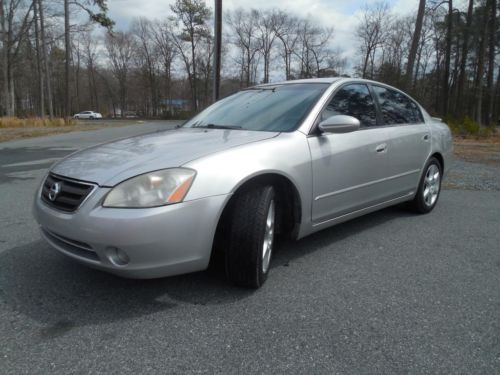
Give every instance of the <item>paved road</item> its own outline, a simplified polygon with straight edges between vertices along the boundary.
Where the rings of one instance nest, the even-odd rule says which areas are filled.
[[[396,206],[321,232],[295,243],[284,243],[277,249],[268,283],[258,291],[241,290],[227,285],[220,274],[210,271],[170,278],[146,281],[125,280],[78,265],[57,254],[41,241],[29,212],[33,192],[49,162],[25,164],[40,159],[57,158],[77,148],[140,130],[124,128],[103,132],[74,134],[0,145],[0,345],[0,374],[95,373],[259,373],[333,374],[338,373],[500,373],[500,191],[444,190],[437,208],[427,216],[416,216]],[[170,125],[152,124],[143,126],[142,131]]]

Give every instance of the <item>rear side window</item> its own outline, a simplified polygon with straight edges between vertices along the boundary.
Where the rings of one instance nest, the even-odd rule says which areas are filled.
[[[335,94],[331,101],[323,111],[321,117],[321,121],[335,115],[348,115],[357,118],[360,122],[362,127],[372,127],[377,125],[376,114],[376,108],[373,99],[367,86],[363,84],[351,84],[343,87],[338,91]]]
[[[372,86],[377,96],[379,102],[384,124],[388,125],[401,124],[415,124],[424,122],[421,112],[416,103],[400,92],[379,86]]]

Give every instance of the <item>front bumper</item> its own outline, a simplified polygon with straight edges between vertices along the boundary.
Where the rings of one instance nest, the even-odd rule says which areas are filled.
[[[62,253],[88,266],[129,278],[153,278],[169,276],[202,270],[208,268],[217,223],[228,196],[226,195],[214,196],[167,206],[143,209],[103,208],[101,203],[109,188],[98,188],[88,198],[78,210],[72,213],[67,213],[51,208],[40,199],[40,193],[35,197],[34,214],[41,228],[42,235],[49,244]],[[118,265],[109,258],[110,250],[119,249],[127,254],[129,261],[124,265]]]

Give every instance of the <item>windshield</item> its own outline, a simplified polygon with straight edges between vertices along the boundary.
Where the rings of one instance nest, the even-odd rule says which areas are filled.
[[[186,123],[183,127],[191,128],[196,127],[237,129],[263,131],[289,132],[295,130],[306,115],[328,86],[328,84],[304,84],[288,84],[251,88],[237,93],[215,103]]]

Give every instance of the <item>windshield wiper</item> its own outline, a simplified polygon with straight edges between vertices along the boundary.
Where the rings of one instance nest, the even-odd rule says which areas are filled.
[[[241,129],[241,126],[226,125],[208,124],[207,125],[203,125],[193,126],[196,128],[201,128],[218,129]]]

